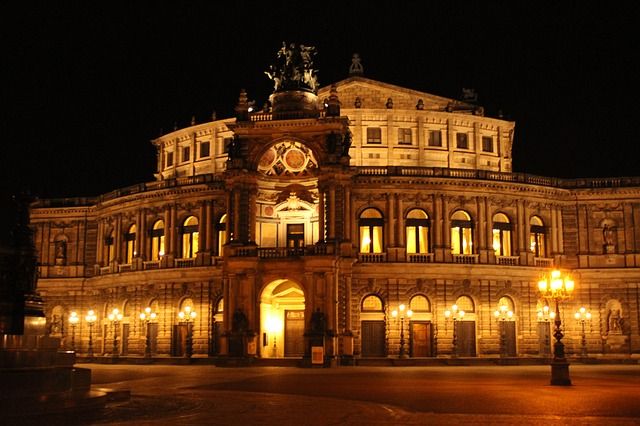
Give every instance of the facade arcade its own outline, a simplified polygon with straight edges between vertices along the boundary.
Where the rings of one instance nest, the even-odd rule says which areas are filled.
[[[330,86],[316,89],[310,50],[282,46],[291,57],[270,70],[276,89],[262,111],[250,112],[246,92],[240,94],[235,117],[192,125],[154,139],[158,160],[155,181],[141,183],[92,198],[35,201],[31,207],[31,223],[39,256],[39,290],[46,303],[49,334],[63,337],[67,349],[71,344],[70,311],[76,311],[81,319],[73,329],[75,350],[87,354],[90,340],[96,355],[144,355],[147,343],[153,356],[183,356],[189,337],[194,356],[310,357],[312,346],[323,346],[326,358],[395,357],[402,351],[413,357],[485,357],[489,356],[548,357],[551,351],[549,301],[539,297],[536,280],[553,266],[573,271],[576,293],[562,307],[568,354],[581,354],[581,326],[572,316],[581,305],[593,314],[585,332],[587,354],[629,356],[640,354],[640,226],[640,178],[564,179],[515,173],[511,169],[514,122],[485,116],[482,108],[471,102],[457,101],[368,79],[358,72]],[[414,313],[401,321],[390,314],[402,303]],[[454,305],[466,314],[453,320],[443,314]],[[138,316],[148,307],[157,315],[148,324]],[[122,315],[120,322],[108,319],[115,307]],[[186,321],[177,314],[186,310],[196,314]],[[495,310],[513,313],[498,321]],[[89,309],[97,314],[94,322],[84,317]]]

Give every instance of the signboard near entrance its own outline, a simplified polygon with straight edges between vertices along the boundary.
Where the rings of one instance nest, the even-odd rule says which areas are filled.
[[[312,365],[323,365],[324,363],[324,348],[321,346],[312,346],[311,349],[311,357]]]

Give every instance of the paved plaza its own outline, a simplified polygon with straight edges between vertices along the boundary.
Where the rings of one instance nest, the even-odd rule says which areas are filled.
[[[111,365],[81,364],[92,369],[94,387],[131,390],[131,399],[126,402],[112,403],[94,420],[78,420],[79,424],[174,425],[357,425],[479,424],[580,424],[640,424],[640,365],[571,365],[572,387],[549,386],[550,366],[375,367],[341,367],[329,369],[308,369],[288,367],[264,367],[224,368],[212,366]]]

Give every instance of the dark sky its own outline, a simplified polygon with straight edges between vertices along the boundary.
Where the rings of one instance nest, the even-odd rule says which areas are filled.
[[[583,1],[514,6],[509,2],[389,2],[384,11],[374,7],[372,2],[229,2],[208,2],[208,7],[185,6],[159,7],[156,3],[128,5],[59,2],[47,2],[47,6],[5,8],[0,19],[3,85],[0,93],[4,109],[0,123],[2,138],[1,176],[5,194],[24,188],[41,197],[91,196],[153,178],[155,156],[149,140],[177,125],[184,128],[194,114],[198,122],[208,121],[214,109],[220,118],[230,116],[241,87],[261,106],[273,85],[263,74],[283,40],[316,46],[320,81],[323,86],[346,77],[352,53],[360,52],[367,77],[447,97],[459,98],[462,88],[475,88],[489,117],[502,110],[506,118],[515,120],[514,171],[561,177],[640,175],[636,159],[640,105],[637,89],[639,70],[638,15],[631,11],[632,1],[587,7]]]

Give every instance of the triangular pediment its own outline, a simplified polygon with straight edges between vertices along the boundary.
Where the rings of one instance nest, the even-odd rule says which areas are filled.
[[[358,76],[354,76],[336,83],[337,92],[342,108],[355,108],[356,98],[360,98],[361,108],[372,109],[386,109],[389,97],[393,103],[393,109],[416,109],[419,100],[423,101],[425,110],[445,111],[448,106],[453,104],[460,105],[466,105],[464,102],[394,85]],[[330,86],[326,86],[319,89],[318,96],[320,100],[328,98],[330,93]]]

